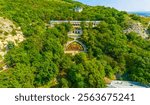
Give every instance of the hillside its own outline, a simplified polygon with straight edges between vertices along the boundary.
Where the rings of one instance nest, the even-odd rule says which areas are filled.
[[[94,88],[106,87],[105,79],[108,78],[113,80],[114,79],[126,80],[135,81],[139,82],[143,84],[150,84],[150,54],[149,27],[145,28],[149,23],[144,21],[147,20],[140,17],[134,15],[130,15],[125,12],[117,10],[113,8],[108,8],[101,6],[89,6],[70,0],[1,0],[0,5],[0,17],[6,18],[13,23],[15,27],[21,27],[21,31],[24,36],[25,40],[17,45],[10,49],[4,57],[3,61],[7,65],[8,69],[0,73],[0,87],[11,87],[15,88],[24,87],[22,88],[31,87],[59,87],[80,88],[84,88],[89,87]],[[101,21],[95,28],[89,23],[88,27],[84,22],[80,26],[83,32],[83,33],[79,41],[83,43],[87,48],[87,52],[79,53],[73,56],[64,53],[64,47],[66,43],[72,39],[68,37],[68,33],[74,27],[69,23],[63,23],[54,27],[49,27],[49,20],[67,20],[90,21]],[[80,50],[82,46],[77,43],[73,43],[69,49],[76,48]],[[80,7],[84,8],[82,12],[75,12],[75,7]],[[5,32],[5,29],[1,30]],[[145,36],[143,38],[143,32]]]
[[[17,28],[10,20],[2,18],[1,16],[0,18],[0,61],[1,65],[0,66],[0,71],[4,66],[4,61],[3,63],[4,56],[8,51],[9,50],[13,48],[13,47],[18,45],[18,43],[22,42],[24,40],[23,33],[21,31],[20,27]]]

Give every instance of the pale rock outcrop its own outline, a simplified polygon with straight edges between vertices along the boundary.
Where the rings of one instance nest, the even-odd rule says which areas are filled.
[[[149,37],[148,32],[147,34],[147,29],[143,27],[143,25],[139,22],[130,22],[132,21],[128,22],[128,26],[129,25],[127,29],[123,31],[125,32],[123,33],[127,33],[134,32],[138,34],[138,35],[145,39]]]
[[[7,48],[8,42],[10,42],[14,43],[15,46],[19,45],[17,44],[19,43],[25,40],[25,39],[22,32],[20,27],[16,27],[13,23],[13,22],[7,19],[5,19],[2,17],[0,17],[0,59],[1,57],[0,62],[4,57],[4,56],[7,52]]]

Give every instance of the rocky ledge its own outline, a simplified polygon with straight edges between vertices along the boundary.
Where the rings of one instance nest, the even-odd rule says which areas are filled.
[[[24,39],[25,41],[25,39],[22,32],[20,27],[16,27],[14,23],[11,21],[2,17],[0,17],[0,60],[1,64],[4,58],[5,53],[6,54],[9,49],[8,46],[9,48],[9,44],[15,46],[19,45],[17,44],[23,41]]]

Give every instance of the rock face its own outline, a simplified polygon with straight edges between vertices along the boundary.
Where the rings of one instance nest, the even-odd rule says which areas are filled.
[[[13,23],[13,22],[7,19],[5,19],[2,17],[0,17],[0,61],[3,59],[5,54],[7,53],[8,49],[8,44],[11,43],[16,46],[16,45],[24,40],[25,40],[25,37],[24,39],[23,34],[20,27],[16,27]]]
[[[143,25],[139,22],[131,22],[130,21],[129,26],[125,31],[124,29],[124,33],[128,33],[133,32],[137,33],[138,35],[145,39],[149,37],[148,32],[147,34],[147,29],[143,27]]]

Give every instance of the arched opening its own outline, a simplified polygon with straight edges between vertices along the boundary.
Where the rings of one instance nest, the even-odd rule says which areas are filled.
[[[67,45],[65,50],[68,51],[84,51],[84,47],[79,43],[75,41],[73,42],[72,42]]]

